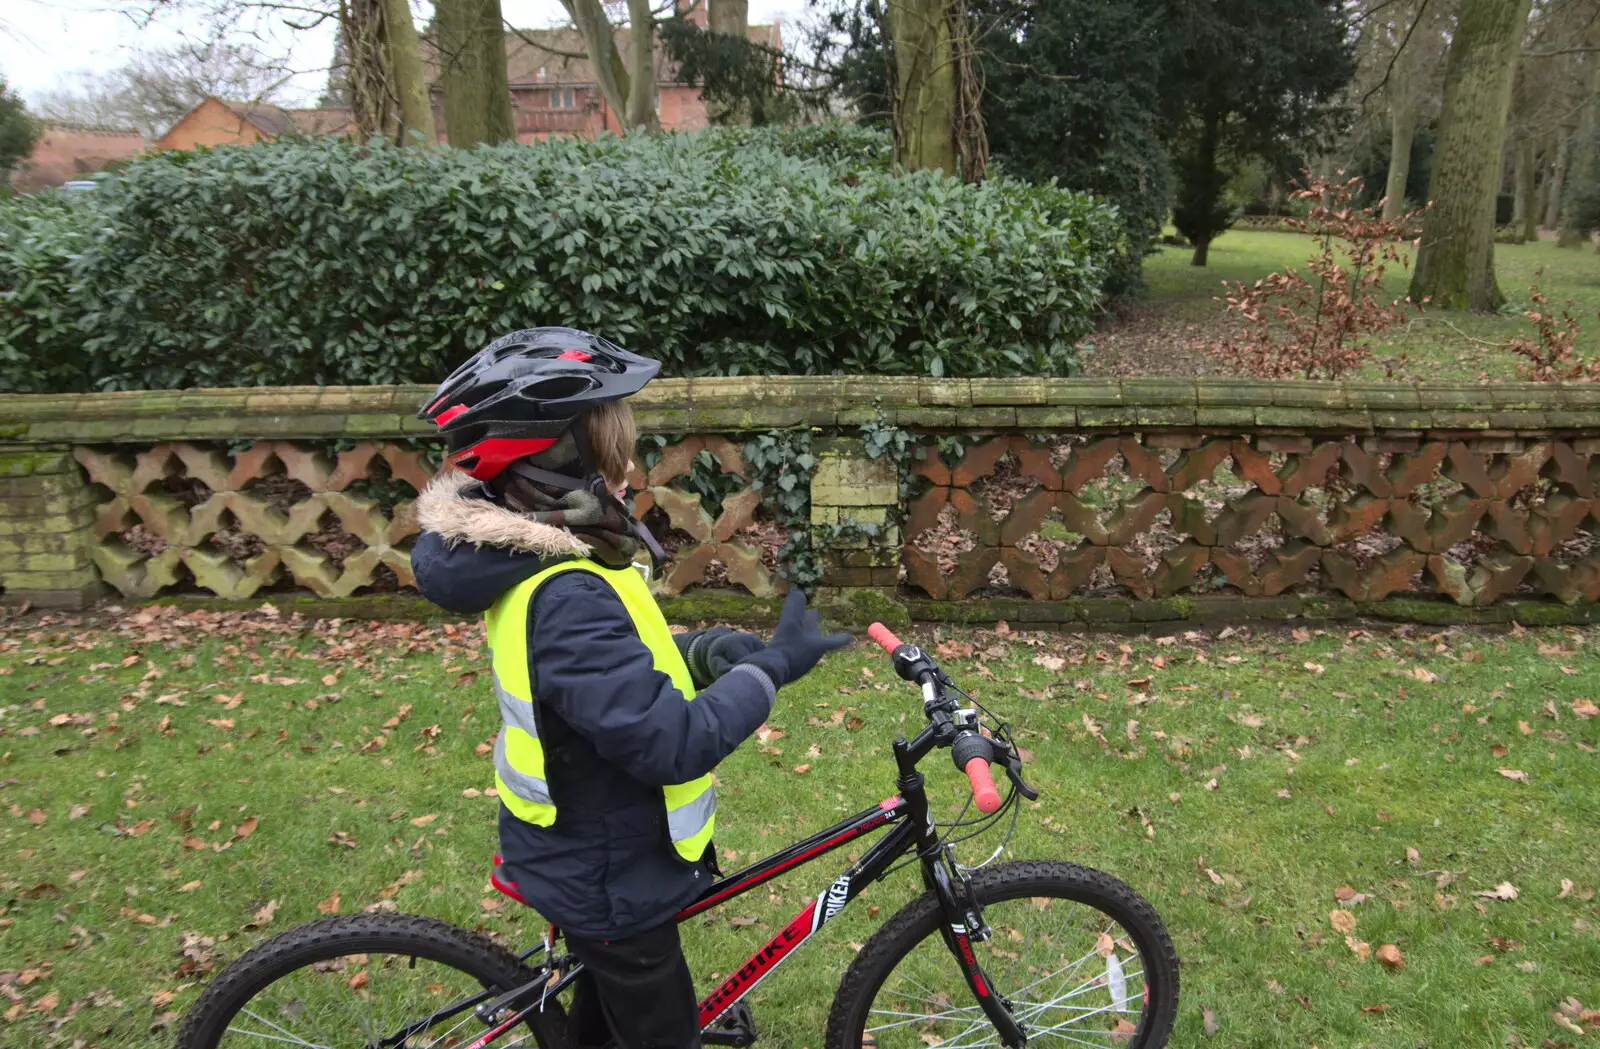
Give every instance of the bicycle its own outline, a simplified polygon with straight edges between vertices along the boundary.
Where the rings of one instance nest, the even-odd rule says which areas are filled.
[[[862,891],[905,865],[920,863],[924,890],[867,939],[842,978],[827,1020],[825,1049],[876,1049],[1077,1044],[1153,1049],[1166,1045],[1178,1006],[1178,958],[1155,909],[1133,890],[1108,874],[1061,861],[994,862],[1015,830],[1019,796],[1036,800],[1008,727],[954,683],[928,654],[875,622],[867,633],[890,654],[897,674],[921,688],[927,724],[912,740],[896,737],[897,794],[713,884],[676,918],[681,923],[875,831],[887,832],[699,1004],[705,1044],[748,1047],[757,1037],[745,996]],[[234,960],[204,991],[179,1030],[178,1049],[213,1049],[265,1042],[322,1049],[473,1049],[570,1046],[564,999],[582,965],[560,951],[560,932],[551,927],[539,943],[517,955],[477,934],[423,916],[377,913],[326,918],[281,933]],[[930,812],[919,762],[936,749],[947,749],[974,793],[952,823],[939,825]],[[1012,817],[1004,839],[987,861],[969,869],[955,862],[952,845],[997,827],[1009,809]],[[990,763],[1001,764],[1012,787],[1003,799],[994,785]],[[350,1003],[356,1030],[327,1029]],[[494,874],[496,888],[520,901],[520,893]]]

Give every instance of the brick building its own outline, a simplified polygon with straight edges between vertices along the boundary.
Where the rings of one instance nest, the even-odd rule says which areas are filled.
[[[577,29],[508,30],[505,37],[514,124],[519,142],[530,142],[563,135],[594,136],[606,131],[621,132],[624,124],[602,97]],[[290,133],[313,135],[352,135],[348,108],[288,109],[266,104],[232,103],[209,97],[158,139],[155,147],[180,149],[271,140]],[[701,129],[708,124],[706,106],[697,88],[677,81],[664,53],[658,48],[655,57],[656,102],[661,127],[667,131]],[[425,75],[429,81],[435,122],[441,141],[449,141],[439,88],[437,56],[425,52]],[[780,25],[750,25],[749,36],[752,41],[781,50]],[[630,32],[621,28],[615,32],[615,47],[625,55]],[[703,25],[705,7],[701,4],[687,17]]]
[[[164,149],[186,149],[227,144],[246,144],[278,138],[286,134],[325,135],[345,136],[353,132],[348,109],[336,108],[288,109],[265,103],[240,103],[206,98],[157,140],[154,146]]]
[[[47,122],[29,157],[12,172],[9,183],[18,192],[28,192],[65,183],[105,169],[112,162],[133,157],[145,148],[140,132],[131,128],[117,128],[59,122]]]
[[[582,135],[591,137],[605,131],[622,132],[624,123],[606,102],[598,86],[579,33],[574,27],[542,30],[516,30],[506,33],[507,62],[514,123],[519,142],[531,142],[557,135]],[[678,81],[673,68],[658,45],[655,56],[656,106],[660,125],[665,131],[692,130],[708,126],[707,110],[698,88]],[[781,26],[773,24],[748,26],[749,38],[754,42],[781,50]],[[447,140],[440,92],[433,88],[435,120],[442,140]],[[624,28],[615,31],[614,42],[619,54],[627,54],[629,31]],[[688,14],[689,19],[704,26],[705,6],[701,4]],[[436,81],[436,63],[429,61],[429,81]]]

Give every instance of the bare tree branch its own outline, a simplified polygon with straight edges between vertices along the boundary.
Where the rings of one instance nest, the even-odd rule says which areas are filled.
[[[505,21],[504,26],[506,30],[516,36],[523,42],[545,53],[573,60],[587,60],[589,56],[583,52],[572,52],[553,48],[529,35],[529,31],[513,26],[509,21]]]
[[[1396,62],[1405,51],[1414,33],[1423,20],[1430,0],[1421,0],[1417,13],[1406,33],[1388,62],[1384,75],[1360,100],[1360,105],[1364,107],[1369,99],[1388,84]]]

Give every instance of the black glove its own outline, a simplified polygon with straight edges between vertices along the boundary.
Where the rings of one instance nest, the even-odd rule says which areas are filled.
[[[791,683],[808,673],[826,653],[849,644],[853,638],[849,633],[821,634],[818,612],[807,610],[805,594],[796,587],[789,592],[772,639],[766,648],[745,657],[740,662],[763,670],[778,688]]]
[[[687,635],[676,635],[679,646],[697,688],[704,688],[719,678],[735,664],[764,647],[764,643],[754,635],[719,626]]]

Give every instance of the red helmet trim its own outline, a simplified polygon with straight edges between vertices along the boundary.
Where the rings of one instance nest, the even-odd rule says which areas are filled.
[[[556,443],[556,438],[515,439],[511,438],[488,438],[450,455],[451,462],[479,481],[489,481],[496,477],[505,467],[516,460],[548,449]],[[464,460],[475,459],[470,466],[463,464]]]
[[[468,410],[468,406],[464,404],[457,404],[439,413],[435,420],[436,425],[443,427],[455,418]]]
[[[591,360],[593,355],[588,352],[572,349],[561,352],[556,359],[561,360],[569,360],[583,362]]]

